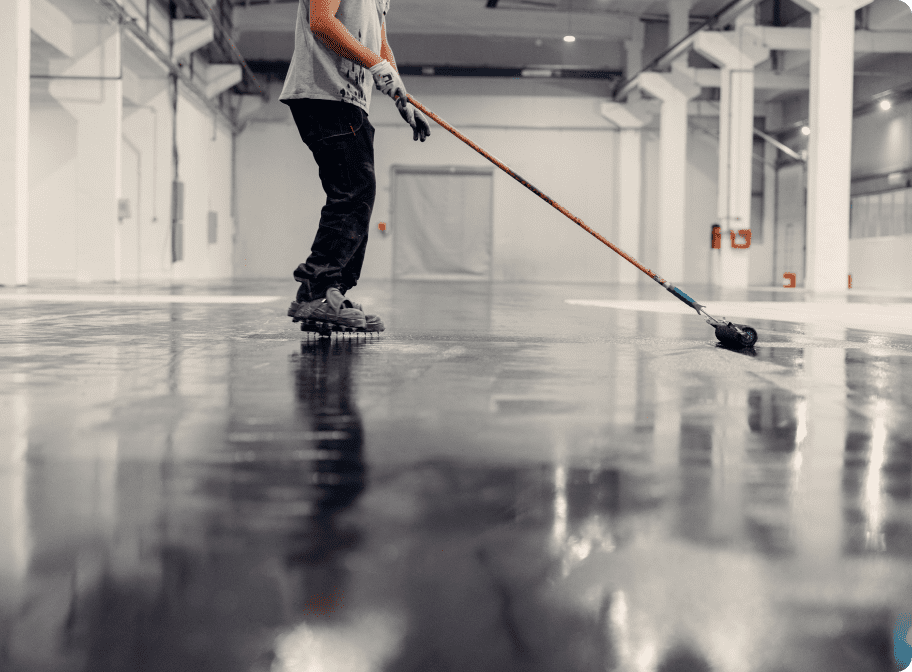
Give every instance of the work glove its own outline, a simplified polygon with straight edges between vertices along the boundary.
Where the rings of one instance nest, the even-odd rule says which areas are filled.
[[[405,110],[399,109],[400,114],[405,121],[413,128],[413,140],[416,141],[420,139],[423,143],[431,133],[430,126],[425,116],[418,110],[408,105]]]
[[[408,105],[408,95],[400,76],[388,61],[382,59],[378,64],[369,68],[374,78],[377,89],[394,100],[401,117],[413,128],[413,140],[419,140],[423,142],[430,134],[430,126],[427,120],[421,112]]]
[[[387,60],[381,60],[378,64],[370,68],[378,90],[392,98],[401,111],[406,108],[407,104],[408,96],[403,82],[398,73]]]

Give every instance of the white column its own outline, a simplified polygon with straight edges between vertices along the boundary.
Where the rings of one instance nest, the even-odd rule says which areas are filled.
[[[52,75],[104,78],[100,79],[59,79],[50,81],[49,91],[77,122],[77,157],[75,213],[76,227],[76,280],[81,281],[101,281],[120,280],[120,251],[117,203],[121,190],[121,170],[123,83],[119,78],[121,59],[121,35],[119,26],[103,24],[74,24],[74,41],[77,46],[77,56],[59,65],[52,64]]]
[[[692,6],[692,0],[667,0],[667,5],[669,22],[668,41],[669,48],[674,45],[686,36],[690,32],[689,21],[689,13]],[[688,66],[688,52],[686,52],[671,62],[671,71],[684,73]]]
[[[704,32],[698,35],[694,45],[695,49],[721,68],[720,89],[718,200],[717,214],[722,236],[718,276],[712,280],[725,287],[748,287],[750,248],[734,248],[730,234],[736,233],[735,242],[739,245],[747,245],[747,236],[737,232],[750,230],[754,99],[754,66],[768,58],[770,52],[740,26],[736,32]]]
[[[679,73],[665,74],[650,72],[641,74],[637,79],[640,88],[661,101],[660,124],[660,193],[658,239],[658,253],[653,270],[664,279],[677,284],[683,280],[684,266],[684,233],[686,217],[687,134],[688,101],[701,91],[690,79]]]
[[[689,12],[692,4],[691,0],[668,0],[669,30],[668,43],[670,47],[688,35],[689,31]]]
[[[782,278],[775,275],[775,257],[776,223],[777,187],[777,174],[776,163],[779,150],[769,142],[764,142],[763,215],[763,229],[764,241],[763,246],[766,266],[768,270],[767,276],[763,283],[778,286],[782,285]],[[782,127],[782,103],[776,102],[766,104],[766,129],[776,129]]]
[[[869,0],[802,0],[801,4],[812,12],[810,82],[810,128],[808,168],[806,288],[817,292],[840,291],[847,289],[849,234],[849,223],[854,61],[854,16],[857,9],[869,4]]]
[[[651,116],[643,110],[644,106],[633,103],[624,104],[611,102],[602,104],[601,111],[603,116],[619,127],[619,170],[617,186],[618,220],[617,246],[635,258],[639,259],[639,241],[642,224],[641,210],[642,188],[642,128]],[[619,265],[618,282],[626,284],[636,283],[644,275],[631,264],[625,262]]]
[[[0,4],[0,205],[0,285],[25,285],[28,279],[27,257],[28,253],[28,162],[31,36],[30,32],[31,12],[31,0],[3,0]]]
[[[624,73],[625,79],[630,79],[636,76],[643,68],[643,53],[645,37],[645,27],[642,21],[635,21],[633,24],[633,30],[630,39],[624,41],[625,52],[626,56]],[[639,101],[641,96],[639,89],[633,89],[628,95],[627,102],[630,103]]]

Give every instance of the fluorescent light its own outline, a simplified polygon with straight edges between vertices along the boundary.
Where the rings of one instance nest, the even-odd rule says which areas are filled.
[[[880,101],[879,105],[880,109],[885,111],[891,109],[891,102],[887,99],[885,99]]]
[[[565,35],[563,39],[564,41],[569,43],[571,42],[575,42],[576,38],[572,35]]]
[[[534,68],[526,68],[521,71],[521,77],[552,77],[552,70],[548,69]]]
[[[801,129],[801,133],[806,136],[809,136],[811,131],[809,127],[804,125]]]

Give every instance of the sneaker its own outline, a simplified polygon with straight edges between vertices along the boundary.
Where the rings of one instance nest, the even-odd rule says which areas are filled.
[[[346,299],[337,288],[330,288],[327,292],[325,298],[309,302],[292,302],[288,311],[294,322],[302,321],[315,322],[321,322],[358,329],[365,329],[366,324],[364,315],[362,311],[353,307],[352,303]]]

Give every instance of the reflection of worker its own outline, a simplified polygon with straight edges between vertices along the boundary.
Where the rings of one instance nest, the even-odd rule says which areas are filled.
[[[394,58],[386,38],[385,17],[391,0],[299,0],[295,37],[295,48],[280,100],[290,108],[301,137],[313,154],[327,199],[321,213],[319,227],[307,261],[296,268],[294,277],[301,284],[288,313],[296,320],[317,320],[376,331],[383,329],[376,315],[367,320],[358,306],[345,299],[345,292],[356,285],[363,263],[376,187],[373,154],[374,129],[368,119],[372,83],[395,101],[401,117],[413,128],[413,139],[424,141],[431,131],[425,116],[407,103],[407,92],[396,68]]]

